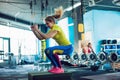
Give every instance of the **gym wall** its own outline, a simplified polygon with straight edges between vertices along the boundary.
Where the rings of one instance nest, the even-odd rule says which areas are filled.
[[[120,30],[119,32],[120,28],[120,23],[119,25],[120,17],[120,12],[115,11],[111,11],[97,10],[94,10],[90,11],[86,13],[85,12],[84,19],[85,32],[91,31],[92,33],[92,37],[94,48],[97,53],[100,51],[100,46],[99,41],[105,39],[119,39],[120,35]]]

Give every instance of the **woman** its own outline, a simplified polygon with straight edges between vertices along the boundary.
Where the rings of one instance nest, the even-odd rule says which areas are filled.
[[[82,51],[84,54],[96,53],[93,51],[92,44],[90,42],[86,41],[82,41],[81,45]]]
[[[88,50],[88,41],[87,40],[83,40],[82,42],[81,40],[81,47],[82,51],[84,54],[88,54],[89,53]]]
[[[73,50],[73,49],[72,45],[68,39],[66,37],[62,29],[56,24],[55,23],[55,19],[57,19],[61,17],[62,13],[62,9],[60,8],[56,9],[56,11],[57,11],[55,15],[46,17],[45,21],[47,26],[49,26],[47,27],[51,29],[48,31],[49,32],[45,34],[40,31],[39,30],[37,25],[33,25],[31,28],[36,37],[40,40],[52,38],[60,45],[58,46],[50,47],[46,49],[45,48],[45,53],[46,55],[50,60],[53,66],[49,71],[48,69],[48,72],[55,73],[64,73],[64,69],[62,68],[60,60],[58,55],[70,55],[71,57]]]
[[[89,41],[88,46],[88,53],[95,53],[92,47],[92,45]]]

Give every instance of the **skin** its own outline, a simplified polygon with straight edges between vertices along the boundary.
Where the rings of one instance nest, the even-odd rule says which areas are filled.
[[[31,29],[37,38],[40,40],[51,38],[52,38],[59,32],[55,30],[45,34],[46,33],[41,32],[38,28],[38,25],[34,25],[30,27],[32,28]],[[55,23],[53,22],[46,21],[46,26],[47,24],[48,28],[52,29],[52,28]]]
[[[82,46],[83,52],[84,53],[88,53],[88,49],[90,48],[93,53],[94,53],[91,43],[87,43],[89,44],[86,46]]]

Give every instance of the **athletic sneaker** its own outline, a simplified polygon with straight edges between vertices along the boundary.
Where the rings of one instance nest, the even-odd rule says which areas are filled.
[[[50,72],[55,69],[57,68],[53,66],[50,70],[47,71]]]
[[[62,68],[57,67],[52,70],[48,72],[59,74],[57,73],[64,73],[64,69]]]

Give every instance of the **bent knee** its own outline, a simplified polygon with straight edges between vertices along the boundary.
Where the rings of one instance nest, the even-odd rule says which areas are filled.
[[[48,47],[46,50],[45,48],[45,53],[48,54],[50,53],[50,51]]]
[[[50,48],[46,48],[48,49],[45,49],[45,54],[53,54],[53,52]]]

